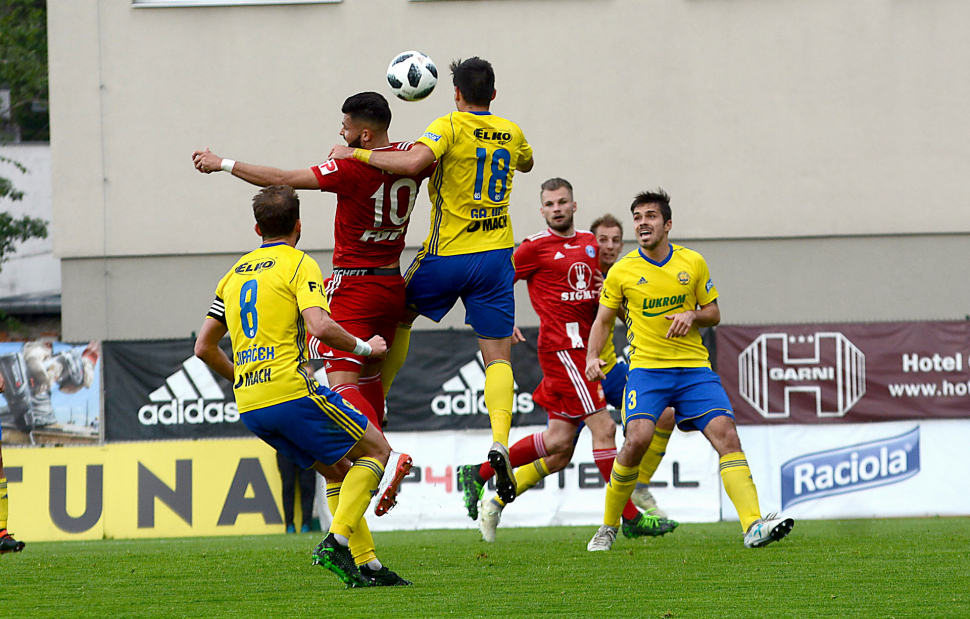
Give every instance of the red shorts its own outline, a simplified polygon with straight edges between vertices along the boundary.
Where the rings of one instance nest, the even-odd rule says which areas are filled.
[[[352,335],[366,341],[376,334],[384,338],[389,348],[393,341],[396,328],[405,315],[405,282],[397,269],[397,275],[345,275],[342,269],[334,269],[334,275],[325,281],[324,285],[330,307],[332,319]],[[308,341],[311,358],[324,358],[327,372],[340,371],[361,372],[361,365],[379,363],[379,360],[372,360],[347,352],[333,349],[314,337],[309,335]]]
[[[573,424],[577,425],[590,415],[606,407],[605,394],[599,381],[591,382],[585,378],[586,349],[571,349],[554,352],[539,352],[538,356],[543,378],[533,395],[533,400],[547,410],[550,419],[561,419]]]

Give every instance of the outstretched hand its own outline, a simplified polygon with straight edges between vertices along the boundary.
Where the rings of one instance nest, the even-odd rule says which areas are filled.
[[[213,172],[221,171],[222,158],[215,155],[207,147],[203,150],[195,150],[192,156],[193,163],[195,167],[200,173],[209,174]]]
[[[354,148],[344,145],[335,145],[332,149],[328,158],[337,160],[348,159],[353,157]]]

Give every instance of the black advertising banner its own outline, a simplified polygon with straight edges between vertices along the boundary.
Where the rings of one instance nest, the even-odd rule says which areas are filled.
[[[970,321],[947,322],[867,323],[725,327],[718,328],[718,370],[733,405],[738,424],[797,423],[801,424],[848,423],[917,419],[970,418]]]
[[[104,420],[106,441],[215,438],[253,436],[240,421],[230,383],[210,370],[194,353],[194,340],[132,342],[104,342]],[[228,353],[229,342],[226,338],[221,344]]]
[[[388,431],[419,431],[488,428],[490,424],[484,402],[485,370],[476,334],[469,330],[447,330],[443,331],[413,331],[407,361],[397,375],[387,399]],[[532,401],[532,392],[542,379],[536,351],[538,328],[522,329],[526,342],[512,346],[512,365],[516,385],[513,412],[513,426],[546,424],[546,412]]]

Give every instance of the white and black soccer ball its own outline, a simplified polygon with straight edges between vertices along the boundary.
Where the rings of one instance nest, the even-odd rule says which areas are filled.
[[[416,51],[407,51],[399,54],[390,62],[387,72],[387,80],[393,93],[399,98],[406,101],[416,101],[426,98],[433,90],[437,81],[437,68],[431,59],[423,53]]]

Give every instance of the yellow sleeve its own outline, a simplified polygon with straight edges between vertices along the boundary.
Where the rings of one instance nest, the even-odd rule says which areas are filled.
[[[601,291],[600,304],[608,307],[612,309],[616,309],[622,304],[623,298],[622,286],[620,281],[619,270],[614,267],[608,272]]]
[[[531,146],[526,140],[523,133],[522,143],[519,149],[518,157],[518,161],[527,161],[533,158],[533,150]]]
[[[425,133],[415,142],[424,144],[432,150],[437,160],[440,159],[443,154],[449,150],[455,139],[455,130],[451,118],[451,114],[447,116],[438,118],[429,125]]]
[[[324,290],[322,272],[314,259],[305,254],[298,266],[292,280],[297,300],[298,308],[301,312],[309,307],[319,307],[329,313],[329,307]]]
[[[710,274],[706,262],[702,256],[698,256],[697,272],[695,294],[698,305],[706,305],[712,302],[719,296]]]

